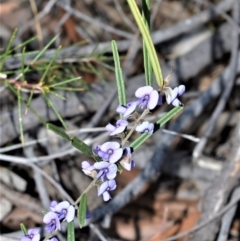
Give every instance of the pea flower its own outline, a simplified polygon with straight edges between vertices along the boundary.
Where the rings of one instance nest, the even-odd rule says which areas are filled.
[[[132,156],[130,147],[126,147],[123,152],[123,155],[120,161],[120,163],[125,169],[129,171],[135,167],[135,164],[133,160],[132,161]]]
[[[97,172],[95,170],[94,166],[92,165],[87,161],[83,161],[82,164],[82,171],[87,175],[93,177],[91,178],[95,178],[97,174]]]
[[[56,237],[52,237],[52,238],[45,240],[48,241],[59,241]]]
[[[106,182],[102,183],[98,190],[98,196],[103,195],[103,200],[105,201],[109,201],[107,200],[111,199],[111,197],[109,193],[109,191],[111,191],[115,189],[116,189],[116,184],[115,180],[111,180],[107,181],[104,181]]]
[[[67,201],[63,201],[59,203],[55,206],[55,212],[57,213],[59,220],[65,219],[66,217],[67,222],[71,222],[74,218],[75,214],[75,210],[74,206],[70,205],[71,204]]]
[[[114,179],[116,176],[117,171],[117,167],[116,165],[105,161],[100,161],[102,162],[97,162],[94,164],[94,168],[99,170],[99,172],[96,177],[97,178],[101,177],[101,178],[103,181],[106,176],[110,181],[110,179]]]
[[[33,228],[35,229],[30,229],[28,230],[28,234],[21,237],[21,241],[39,241],[40,239],[39,229],[37,228]]]
[[[100,148],[100,151],[98,151],[98,155],[105,160],[111,162],[109,163],[114,163],[118,161],[121,157],[124,149],[120,148],[120,144],[117,142],[107,142],[103,144],[102,144]]]
[[[99,151],[101,146],[99,145],[98,145],[93,149],[93,153],[96,155],[98,155],[98,151]]]
[[[55,208],[58,203],[57,201],[53,200],[50,204],[50,209],[51,211],[55,211]]]
[[[182,105],[182,104],[178,98],[179,97],[185,92],[185,86],[183,85],[179,85],[181,86],[176,87],[172,90],[173,89],[169,90],[171,91],[165,92],[166,98],[167,103],[170,104],[175,105],[173,106],[178,106]]]
[[[123,117],[126,118],[130,116],[135,110],[137,106],[139,103],[139,101],[134,101],[127,103],[127,105],[126,106],[120,105],[117,107],[116,112],[121,113],[119,114],[123,114]]]
[[[151,110],[155,108],[158,103],[158,101],[159,95],[157,91],[152,88],[154,87],[148,86],[143,86],[145,87],[141,87],[136,90],[135,95],[139,100],[140,107],[143,109],[147,106],[147,108]]]
[[[151,134],[153,133],[154,125],[153,123],[150,123],[146,121],[143,122],[143,123],[137,126],[135,130],[138,132],[143,133]]]
[[[61,227],[60,222],[58,216],[55,212],[52,211],[48,212],[48,213],[44,215],[43,221],[46,225],[45,229],[49,232],[51,233],[56,229],[61,230]]]
[[[126,128],[128,124],[128,121],[124,120],[119,120],[116,122],[116,126],[113,125],[109,123],[106,127],[105,127],[108,132],[110,132],[111,137],[112,135],[116,135],[122,133]]]

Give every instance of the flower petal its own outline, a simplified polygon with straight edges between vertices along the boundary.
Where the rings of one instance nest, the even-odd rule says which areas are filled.
[[[182,105],[182,104],[178,98],[174,99],[174,101],[172,103],[173,106],[178,106]]]
[[[27,235],[25,235],[21,237],[21,241],[31,241],[31,238]]]
[[[120,126],[118,127],[114,130],[114,131],[110,133],[110,136],[119,134],[123,132],[126,128],[126,126]]]
[[[117,185],[116,186],[116,181],[114,180],[109,180],[108,185],[109,189],[112,190],[116,189]]]
[[[120,121],[119,119],[116,123],[116,125],[124,126],[127,126],[128,125],[128,121],[120,119]]]
[[[102,195],[107,189],[108,187],[108,181],[107,181],[103,183],[102,183],[98,190],[98,196]]]
[[[127,109],[124,114],[124,115],[122,116],[126,118],[127,117],[134,112],[139,102],[137,101],[132,101],[134,102],[129,102],[127,105]]]
[[[106,201],[110,200],[111,198],[111,197],[108,191],[105,191],[103,194],[103,200]]]
[[[111,165],[109,162],[103,161],[98,162],[94,163],[94,167],[99,170],[107,168]]]
[[[43,220],[44,223],[46,224],[50,223],[52,219],[58,219],[58,218],[57,214],[51,211],[49,212],[48,213],[44,215]]]
[[[56,212],[60,212],[64,209],[68,209],[68,208],[70,205],[71,204],[67,201],[63,201],[61,202],[58,204],[57,204],[55,208]]]
[[[118,149],[113,151],[115,152],[110,156],[109,161],[110,163],[114,163],[118,161],[121,157],[123,152],[123,149],[121,148]]]
[[[135,130],[138,132],[144,132],[144,130],[148,128],[149,122],[146,121],[141,124],[137,126]]]
[[[71,204],[67,210],[67,213],[66,218],[67,222],[69,222],[73,221],[75,214],[75,209]]]
[[[145,87],[141,87],[136,90],[135,95],[137,98],[140,98],[147,94],[150,94],[152,92],[153,88],[154,87],[148,86],[143,86]]]
[[[40,239],[40,234],[38,233],[37,235],[36,233],[32,239],[32,241],[39,241]]]
[[[110,179],[114,179],[116,176],[117,170],[117,166],[115,164],[111,164],[108,169],[108,172],[106,174],[107,178]]]
[[[109,132],[111,132],[115,130],[115,126],[109,123],[110,124],[106,125],[105,129]]]
[[[150,98],[148,102],[148,108],[151,110],[155,108],[158,103],[159,95],[157,91],[155,90],[153,90],[150,94]]]
[[[125,106],[119,105],[116,110],[117,114],[118,113],[124,114],[126,112],[127,108]]]
[[[117,142],[107,142],[102,145],[101,146],[101,151],[106,152],[110,149],[114,149],[112,150],[119,148],[120,146],[121,145]]]
[[[184,85],[180,85],[178,88],[178,96],[181,96],[185,91],[185,86]]]

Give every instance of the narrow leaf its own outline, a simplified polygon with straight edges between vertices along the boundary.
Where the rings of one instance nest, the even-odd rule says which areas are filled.
[[[24,145],[24,137],[23,128],[22,117],[22,113],[21,98],[22,100],[21,96],[20,89],[19,87],[17,91],[18,103],[18,114],[19,122],[20,134],[20,138],[22,145],[23,147]]]
[[[50,123],[46,123],[48,124],[46,125],[47,129],[51,130],[52,131],[63,138],[68,141],[71,141],[71,139],[67,133],[61,128],[57,126]]]
[[[85,194],[82,194],[82,195],[78,209],[78,219],[80,227],[81,229],[84,226],[86,218],[87,208],[87,194],[83,193]]]
[[[57,110],[48,96],[47,93],[43,92],[42,92],[45,99],[49,107],[51,107],[58,118],[62,124],[65,129],[66,127],[66,125],[61,116]]]
[[[146,46],[150,56],[151,62],[156,79],[157,82],[161,89],[163,86],[163,79],[161,69],[156,52],[150,35],[146,26],[145,25],[138,8],[136,4],[135,0],[127,0],[128,3],[130,7],[132,13],[140,31],[144,40],[144,42]]]
[[[62,81],[62,82],[55,83],[51,85],[48,85],[48,88],[50,88],[62,85],[69,83],[74,81],[79,80],[82,78],[80,77],[76,77],[71,79],[70,79]]]
[[[122,105],[126,105],[126,95],[124,82],[122,72],[120,65],[120,63],[118,51],[116,42],[113,40],[111,43],[113,55],[115,67],[115,74],[117,87],[118,93],[119,104]]]
[[[75,232],[74,225],[74,221],[72,221],[68,223],[67,232],[67,241],[75,241]]]
[[[71,140],[72,145],[82,152],[84,154],[89,157],[93,156],[93,153],[91,148],[82,141],[77,138],[78,137],[73,137]]]
[[[143,41],[143,51],[144,63],[145,75],[146,85],[152,86],[152,69],[151,60],[148,51],[147,47],[144,40]],[[150,33],[150,0],[142,0],[142,17],[146,27],[149,33]]]
[[[20,223],[20,228],[24,235],[27,235],[28,233],[26,228],[24,224],[22,223]]]
[[[159,126],[160,127],[161,127],[165,124],[173,117],[179,112],[183,109],[183,106],[177,106],[179,107],[175,107],[167,113],[156,122]]]
[[[134,151],[146,141],[151,135],[145,133],[143,134],[142,134],[130,144],[130,147],[132,147]]]

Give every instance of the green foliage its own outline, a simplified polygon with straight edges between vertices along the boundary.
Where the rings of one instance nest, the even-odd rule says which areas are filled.
[[[115,67],[115,72],[116,82],[118,93],[119,104],[122,105],[126,105],[126,97],[125,88],[122,71],[120,65],[120,63],[118,51],[116,42],[114,40],[111,42],[113,55]]]
[[[144,65],[145,73],[146,85],[152,86],[152,68],[150,56],[148,52],[148,50],[144,40],[143,41],[143,49]],[[142,0],[142,17],[148,31],[150,34],[150,0]]]
[[[92,157],[93,155],[92,149],[82,141],[77,138],[78,137],[73,137],[71,140],[72,145],[79,150],[84,154],[89,157]]]
[[[26,228],[24,224],[22,223],[20,223],[20,228],[24,235],[27,235],[28,233]]]
[[[71,139],[67,133],[61,128],[57,126],[50,123],[49,123],[46,125],[47,129],[51,130],[55,133],[63,138],[68,141],[71,141]]]
[[[158,84],[160,87],[161,89],[163,86],[163,79],[161,69],[156,52],[150,35],[148,29],[145,24],[143,19],[142,18],[139,10],[135,2],[135,0],[127,0],[128,3],[135,20],[141,33],[144,40],[144,42],[148,51],[152,66],[153,70],[155,74],[156,80]]]
[[[85,193],[83,194],[82,194],[78,210],[78,219],[80,228],[82,228],[84,225],[86,220],[87,206],[87,194]]]
[[[67,241],[75,241],[75,234],[74,225],[74,221],[72,221],[68,223],[67,232]]]

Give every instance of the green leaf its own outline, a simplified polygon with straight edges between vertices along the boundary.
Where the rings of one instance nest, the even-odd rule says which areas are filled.
[[[67,241],[75,241],[75,232],[74,225],[74,221],[72,221],[68,223],[67,232]]]
[[[82,194],[82,195],[78,209],[78,219],[80,227],[81,229],[84,226],[86,218],[87,206],[87,194],[86,193]]]
[[[48,85],[48,88],[50,88],[62,85],[69,83],[74,81],[79,80],[82,78],[80,77],[76,77],[71,79],[70,79],[62,81],[62,82],[55,83],[51,85]]]
[[[51,107],[58,118],[62,124],[65,129],[66,127],[66,125],[64,121],[54,105],[48,96],[49,95],[45,92],[42,92],[45,99],[49,107]]]
[[[9,41],[6,51],[4,53],[1,57],[2,61],[1,59],[0,66],[0,73],[2,69],[5,62],[7,56],[9,55],[10,51],[9,51],[15,38],[17,31],[17,29],[15,29]]]
[[[82,141],[77,138],[78,137],[73,137],[71,140],[72,145],[82,152],[84,154],[89,157],[92,157],[93,155],[92,149],[86,144]]]
[[[145,75],[146,85],[152,86],[152,69],[151,60],[148,52],[147,47],[144,40],[143,41],[143,51],[144,63]],[[148,31],[150,34],[150,0],[142,0],[142,17]]]
[[[47,123],[46,128],[47,126],[47,129],[51,130],[55,133],[68,141],[71,141],[71,138],[69,136],[62,128],[58,127],[57,126],[50,123]]]
[[[165,124],[173,117],[185,107],[181,106],[177,106],[179,107],[175,107],[167,113],[156,122],[159,126],[160,127],[161,127]]]
[[[132,13],[144,40],[144,42],[148,51],[154,73],[155,73],[156,80],[158,84],[160,87],[161,89],[163,86],[163,80],[161,68],[159,63],[158,59],[152,40],[150,35],[148,29],[144,23],[138,8],[135,2],[135,0],[127,0],[128,3],[130,7]]]
[[[24,224],[22,223],[20,223],[20,228],[24,235],[27,235],[28,233],[26,228]]]
[[[118,51],[116,42],[113,40],[111,43],[113,55],[115,67],[115,74],[117,87],[118,93],[119,104],[122,105],[126,105],[126,93],[125,88],[122,71],[120,65],[120,63]]]
[[[178,106],[180,107],[175,107],[167,113],[161,118],[156,122],[155,126],[157,126],[159,128],[163,126],[165,124],[173,117],[179,112],[183,109],[183,106]],[[146,141],[151,135],[145,133],[141,135],[135,140],[130,144],[130,147],[132,147],[134,151]]]
[[[22,98],[21,97],[20,89],[19,87],[17,91],[18,103],[18,114],[19,122],[20,134],[20,138],[22,145],[23,147],[24,145],[24,136],[23,129],[22,114],[22,107],[21,102]]]

